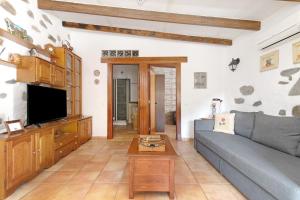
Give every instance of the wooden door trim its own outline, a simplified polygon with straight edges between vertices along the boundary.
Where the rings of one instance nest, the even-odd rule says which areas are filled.
[[[107,139],[112,139],[113,137],[113,94],[112,90],[113,78],[113,65],[118,64],[132,64],[139,65],[147,64],[148,68],[151,66],[160,67],[165,67],[176,68],[176,140],[182,140],[181,133],[181,63],[184,63],[188,61],[187,57],[139,57],[137,58],[101,58],[101,63],[107,63]],[[148,72],[148,80],[150,79],[150,75]],[[150,91],[150,86],[149,89]],[[140,127],[140,122],[139,125]]]
[[[176,70],[176,140],[182,140],[181,131],[181,63],[174,63],[170,64],[166,63],[161,63],[163,64],[155,64],[151,66],[153,67],[170,68],[175,68]]]
[[[113,139],[113,64],[109,63],[107,67],[107,139]]]

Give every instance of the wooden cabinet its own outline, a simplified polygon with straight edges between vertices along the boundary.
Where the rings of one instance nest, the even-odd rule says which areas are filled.
[[[73,99],[74,105],[74,114],[77,115],[81,115],[82,111],[81,110],[81,101],[82,97],[81,90],[82,86],[81,85],[81,73],[82,69],[81,64],[82,66],[81,58],[77,56],[74,56],[74,79],[73,90],[74,95]]]
[[[62,88],[65,87],[65,78],[66,80],[65,73],[65,69],[55,65],[52,65],[52,77],[51,84],[54,86]]]
[[[46,61],[36,57],[30,56],[22,56],[20,65],[18,65],[17,70],[17,81],[21,82],[32,83],[43,83],[50,84],[51,82],[51,64]]]
[[[43,170],[52,166],[53,164],[79,147],[79,136],[81,134],[82,144],[91,138],[92,130],[92,117],[83,118],[75,117],[74,117],[56,122],[52,122],[48,124],[44,125],[40,128],[26,128],[23,133],[10,136],[6,134],[0,134],[0,199],[3,199],[13,192],[19,186],[23,183],[31,179]]]
[[[34,173],[35,153],[36,155],[35,148],[35,138],[34,134],[24,134],[23,136],[16,139],[11,140],[6,143],[6,168],[7,172],[6,183],[7,190],[8,190],[17,186],[24,181],[25,181],[31,177]]]
[[[36,134],[36,150],[37,154],[36,161],[36,171],[39,171],[48,168],[52,166],[54,161],[54,134],[53,129],[49,128],[51,129],[45,129]]]
[[[81,81],[82,71],[82,62],[80,57],[76,55],[72,52],[62,47],[57,47],[59,48],[55,48],[55,56],[53,60],[54,63],[59,66],[65,69],[66,76],[65,80],[67,81],[65,82],[67,93],[67,112],[69,116],[80,115],[82,114],[82,110],[81,106],[82,98],[81,91],[82,85]]]
[[[88,118],[83,119],[79,121],[78,122],[78,137],[79,137],[78,139],[80,144],[82,144],[86,142],[90,139],[91,139],[92,135],[92,118],[90,117]]]
[[[44,83],[49,84],[51,84],[51,64],[48,62],[44,60],[36,58],[34,58],[36,61],[36,74],[37,72],[36,78],[36,82]]]
[[[65,86],[65,69],[61,67],[54,65],[43,59],[31,56],[22,56],[21,60],[21,64],[17,67],[17,81],[29,83],[42,83],[52,85],[56,87],[64,88]]]

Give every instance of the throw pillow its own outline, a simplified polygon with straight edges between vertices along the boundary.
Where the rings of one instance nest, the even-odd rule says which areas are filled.
[[[232,114],[228,113],[229,114],[225,113],[227,114],[217,114],[215,117],[215,122],[214,131],[217,132],[221,132],[230,134],[234,134],[234,121],[235,115],[233,112]]]

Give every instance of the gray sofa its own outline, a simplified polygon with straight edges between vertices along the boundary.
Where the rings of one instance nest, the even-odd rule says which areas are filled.
[[[292,117],[281,117],[269,116],[262,113],[251,113],[232,111],[236,113],[235,120],[235,134],[233,135],[217,132],[213,132],[214,124],[214,120],[195,120],[194,129],[195,146],[196,150],[206,158],[214,167],[250,200],[300,200],[300,138],[300,119]]]

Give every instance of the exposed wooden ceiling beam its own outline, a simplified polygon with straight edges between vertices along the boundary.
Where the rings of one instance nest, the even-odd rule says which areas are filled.
[[[278,1],[283,1],[296,2],[300,2],[300,0],[280,0]]]
[[[226,28],[241,29],[258,31],[261,27],[261,22],[259,21],[236,19],[223,18],[215,17],[199,16],[183,14],[169,13],[165,12],[149,11],[123,8],[94,5],[75,3],[58,1],[48,0],[38,0],[38,6],[40,9],[70,12],[87,14],[104,16],[124,18],[142,20],[164,22],[182,24],[209,26]]]
[[[205,43],[223,45],[231,46],[232,44],[232,40],[226,39],[207,37],[192,36],[169,33],[160,32],[144,30],[130,29],[116,27],[104,26],[88,24],[69,22],[63,21],[63,26],[65,27],[82,29],[96,31],[108,32],[113,33],[117,33],[133,35],[150,37],[166,39],[185,41],[203,43]]]

